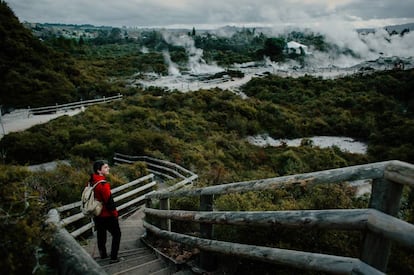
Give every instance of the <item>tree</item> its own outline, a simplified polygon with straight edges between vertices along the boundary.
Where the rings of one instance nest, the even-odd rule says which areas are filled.
[[[286,46],[286,41],[282,38],[269,38],[265,40],[263,54],[270,57],[272,61],[282,60],[283,58],[283,50],[284,50]]]
[[[120,40],[122,38],[121,35],[121,29],[117,28],[112,28],[110,32],[109,39],[111,42],[115,42]]]

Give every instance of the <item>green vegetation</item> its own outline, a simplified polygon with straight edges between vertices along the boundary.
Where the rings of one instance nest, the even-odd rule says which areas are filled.
[[[87,108],[83,113],[72,117],[64,116],[21,132],[8,134],[0,140],[0,150],[2,158],[1,175],[0,226],[3,233],[0,242],[0,270],[9,274],[28,274],[35,268],[38,275],[50,272],[39,257],[42,253],[40,235],[47,239],[47,232],[41,232],[44,216],[50,208],[78,200],[84,183],[87,181],[91,160],[98,158],[111,159],[116,152],[134,155],[147,155],[176,162],[200,175],[199,185],[203,186],[307,172],[392,159],[414,162],[414,121],[413,70],[380,72],[368,76],[356,75],[334,80],[325,80],[313,77],[285,78],[274,76],[253,79],[240,90],[249,97],[245,100],[232,92],[216,89],[184,93],[153,88],[145,90],[127,87],[126,81],[138,72],[167,73],[161,50],[168,49],[172,60],[181,66],[186,65],[187,55],[184,48],[168,44],[159,31],[145,31],[139,39],[126,38],[116,29],[101,32],[97,38],[76,40],[53,36],[43,38],[43,42],[35,39],[29,31],[23,28],[4,2],[0,2],[0,37],[5,38],[0,45],[0,78],[1,84],[0,103],[6,108],[47,105],[120,93],[126,95],[122,101]],[[235,194],[216,198],[217,208],[224,210],[279,210],[296,209],[355,208],[367,205],[367,198],[353,199],[353,191],[345,185],[328,188],[280,190],[263,193]],[[235,63],[261,60],[264,53],[276,61],[288,58],[281,52],[286,39],[294,38],[300,42],[306,42],[321,50],[329,48],[321,36],[291,33],[289,37],[267,37],[252,30],[242,30],[227,38],[199,34],[193,29],[192,35],[196,46],[204,50],[204,57],[209,61],[220,60],[220,65],[226,66]],[[355,255],[360,237],[339,232],[294,232],[281,230],[265,231],[246,228],[236,232],[226,227],[217,227],[217,238],[260,243],[279,247],[302,248],[309,251],[340,252],[346,255]],[[359,155],[340,151],[337,147],[320,149],[305,140],[300,147],[257,147],[248,143],[246,137],[259,134],[268,134],[275,138],[293,138],[317,135],[344,135],[368,142],[368,155]],[[112,170],[111,181],[116,186],[141,175],[144,168],[139,166],[119,166]],[[71,165],[60,164],[55,171],[31,172],[22,166],[69,158]],[[400,216],[412,222],[414,193],[406,190]],[[180,199],[173,203],[192,210],[198,204],[192,200]],[[398,254],[398,260],[409,263],[410,254],[402,249]],[[390,265],[394,270],[399,270],[393,265],[397,260],[392,258]],[[249,263],[240,263],[243,268]]]
[[[175,161],[184,166],[194,165],[196,169],[206,170],[206,164],[216,163],[231,170],[241,164],[244,171],[256,171],[258,164],[267,173],[287,174],[287,170],[273,157],[265,156],[285,152],[288,148],[256,148],[245,141],[246,136],[267,133],[276,138],[295,138],[316,135],[342,135],[356,138],[367,142],[369,146],[369,157],[358,162],[394,159],[409,161],[414,159],[412,139],[414,128],[413,119],[413,99],[411,93],[413,83],[407,84],[414,71],[376,73],[369,76],[356,76],[333,80],[324,80],[312,77],[286,78],[271,76],[250,81],[242,90],[250,98],[244,99],[228,91],[216,90],[203,90],[188,93],[166,92],[156,89],[149,91],[138,90],[121,102],[91,107],[76,117],[63,116],[44,125],[38,125],[26,131],[8,134],[0,142],[0,148],[4,154],[6,163],[26,164],[63,159],[72,155],[90,158],[97,156],[112,157],[115,152],[153,155]],[[309,164],[298,166],[307,168],[296,172],[312,171],[324,168],[324,156],[318,156]],[[344,166],[351,158],[335,149],[332,156],[346,160],[333,162]],[[303,163],[307,163],[300,148],[291,148]],[[257,150],[263,153],[263,159],[256,160]],[[310,145],[302,152],[317,150]],[[394,84],[380,85],[385,82]],[[319,155],[311,151],[312,156]]]
[[[163,57],[163,51],[168,51],[172,61],[185,70],[190,54],[183,46],[177,46],[167,42],[163,31],[151,30],[142,30],[136,38],[131,38],[119,28],[103,28],[98,31],[97,38],[88,38],[83,36],[78,39],[68,38],[44,30],[36,39],[29,30],[23,27],[5,2],[0,2],[0,37],[2,37],[0,61],[0,80],[2,84],[0,90],[0,101],[4,111],[20,108],[35,107],[66,103],[86,99],[119,94],[128,94],[132,92],[126,87],[125,80],[138,73],[153,72],[160,74],[168,74],[168,68]],[[191,35],[195,46],[203,50],[203,57],[208,63],[217,62],[219,66],[228,67],[236,63],[255,61],[263,61],[264,55],[276,61],[292,58],[302,60],[302,56],[288,55],[283,51],[289,38],[295,39],[299,42],[305,42],[317,49],[330,49],[334,47],[326,44],[322,36],[313,34],[299,35],[298,31],[279,37],[268,37],[262,33],[256,33],[255,29],[242,29],[236,31],[229,37],[222,37],[208,33],[197,33],[194,29]],[[42,31],[41,27],[35,27],[35,31]]]
[[[115,85],[108,85],[108,79],[95,73],[94,69],[100,66],[95,64],[87,70],[66,52],[76,44],[63,38],[56,39],[56,44],[62,46],[64,50],[57,51],[36,39],[28,29],[24,28],[4,1],[0,1],[0,35],[2,43],[0,43],[0,84],[0,103],[3,110],[18,108],[37,107],[64,103],[93,98],[97,96],[113,95],[124,91]]]
[[[47,250],[43,244],[48,242],[50,232],[44,230],[43,223],[47,212],[52,208],[79,200],[80,193],[89,178],[92,162],[86,159],[78,158],[72,158],[69,165],[60,162],[54,171],[42,171],[31,172],[26,167],[9,165],[0,165],[0,181],[1,185],[0,194],[1,199],[0,208],[0,229],[2,233],[0,237],[0,267],[3,274],[32,274],[32,270],[39,274],[54,274],[54,271],[49,269]],[[144,175],[145,167],[138,163],[137,165],[124,165],[113,167],[109,180],[113,186],[118,186]]]

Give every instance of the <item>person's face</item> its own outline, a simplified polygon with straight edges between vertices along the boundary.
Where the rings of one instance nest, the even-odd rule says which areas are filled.
[[[110,168],[108,164],[104,164],[98,172],[100,175],[108,175],[109,173]]]

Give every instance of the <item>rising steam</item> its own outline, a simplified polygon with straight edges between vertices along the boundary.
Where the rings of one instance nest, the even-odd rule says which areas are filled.
[[[190,74],[200,75],[203,74],[210,74],[220,72],[224,70],[215,64],[207,64],[203,57],[203,50],[195,47],[195,44],[193,39],[187,35],[180,35],[178,36],[164,31],[163,36],[167,43],[177,46],[180,46],[184,48],[189,58],[188,61],[188,69]]]

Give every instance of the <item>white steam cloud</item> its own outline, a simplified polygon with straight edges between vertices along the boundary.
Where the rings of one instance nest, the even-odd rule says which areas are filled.
[[[329,21],[315,29],[326,37],[328,43],[336,45],[343,50],[349,49],[356,55],[353,57],[348,54],[343,54],[335,52],[323,53],[314,52],[314,62],[318,61],[324,63],[325,65],[329,64],[341,67],[349,67],[365,61],[375,60],[381,57],[392,57],[396,56],[404,58],[414,57],[414,47],[410,46],[414,44],[414,32],[409,32],[402,35],[390,35],[385,29],[381,28],[369,33],[359,33],[349,24],[337,21]]]
[[[203,57],[203,50],[195,47],[195,43],[193,39],[187,35],[180,35],[178,36],[164,31],[163,36],[167,43],[177,46],[184,47],[189,58],[188,61],[188,69],[191,74],[197,74],[195,75],[204,74],[210,74],[220,72],[224,69],[214,64],[207,64]]]
[[[170,55],[168,51],[163,51],[163,54],[164,60],[168,65],[168,71],[169,75],[176,76],[182,75],[181,74],[179,70],[178,67],[171,59]]]

